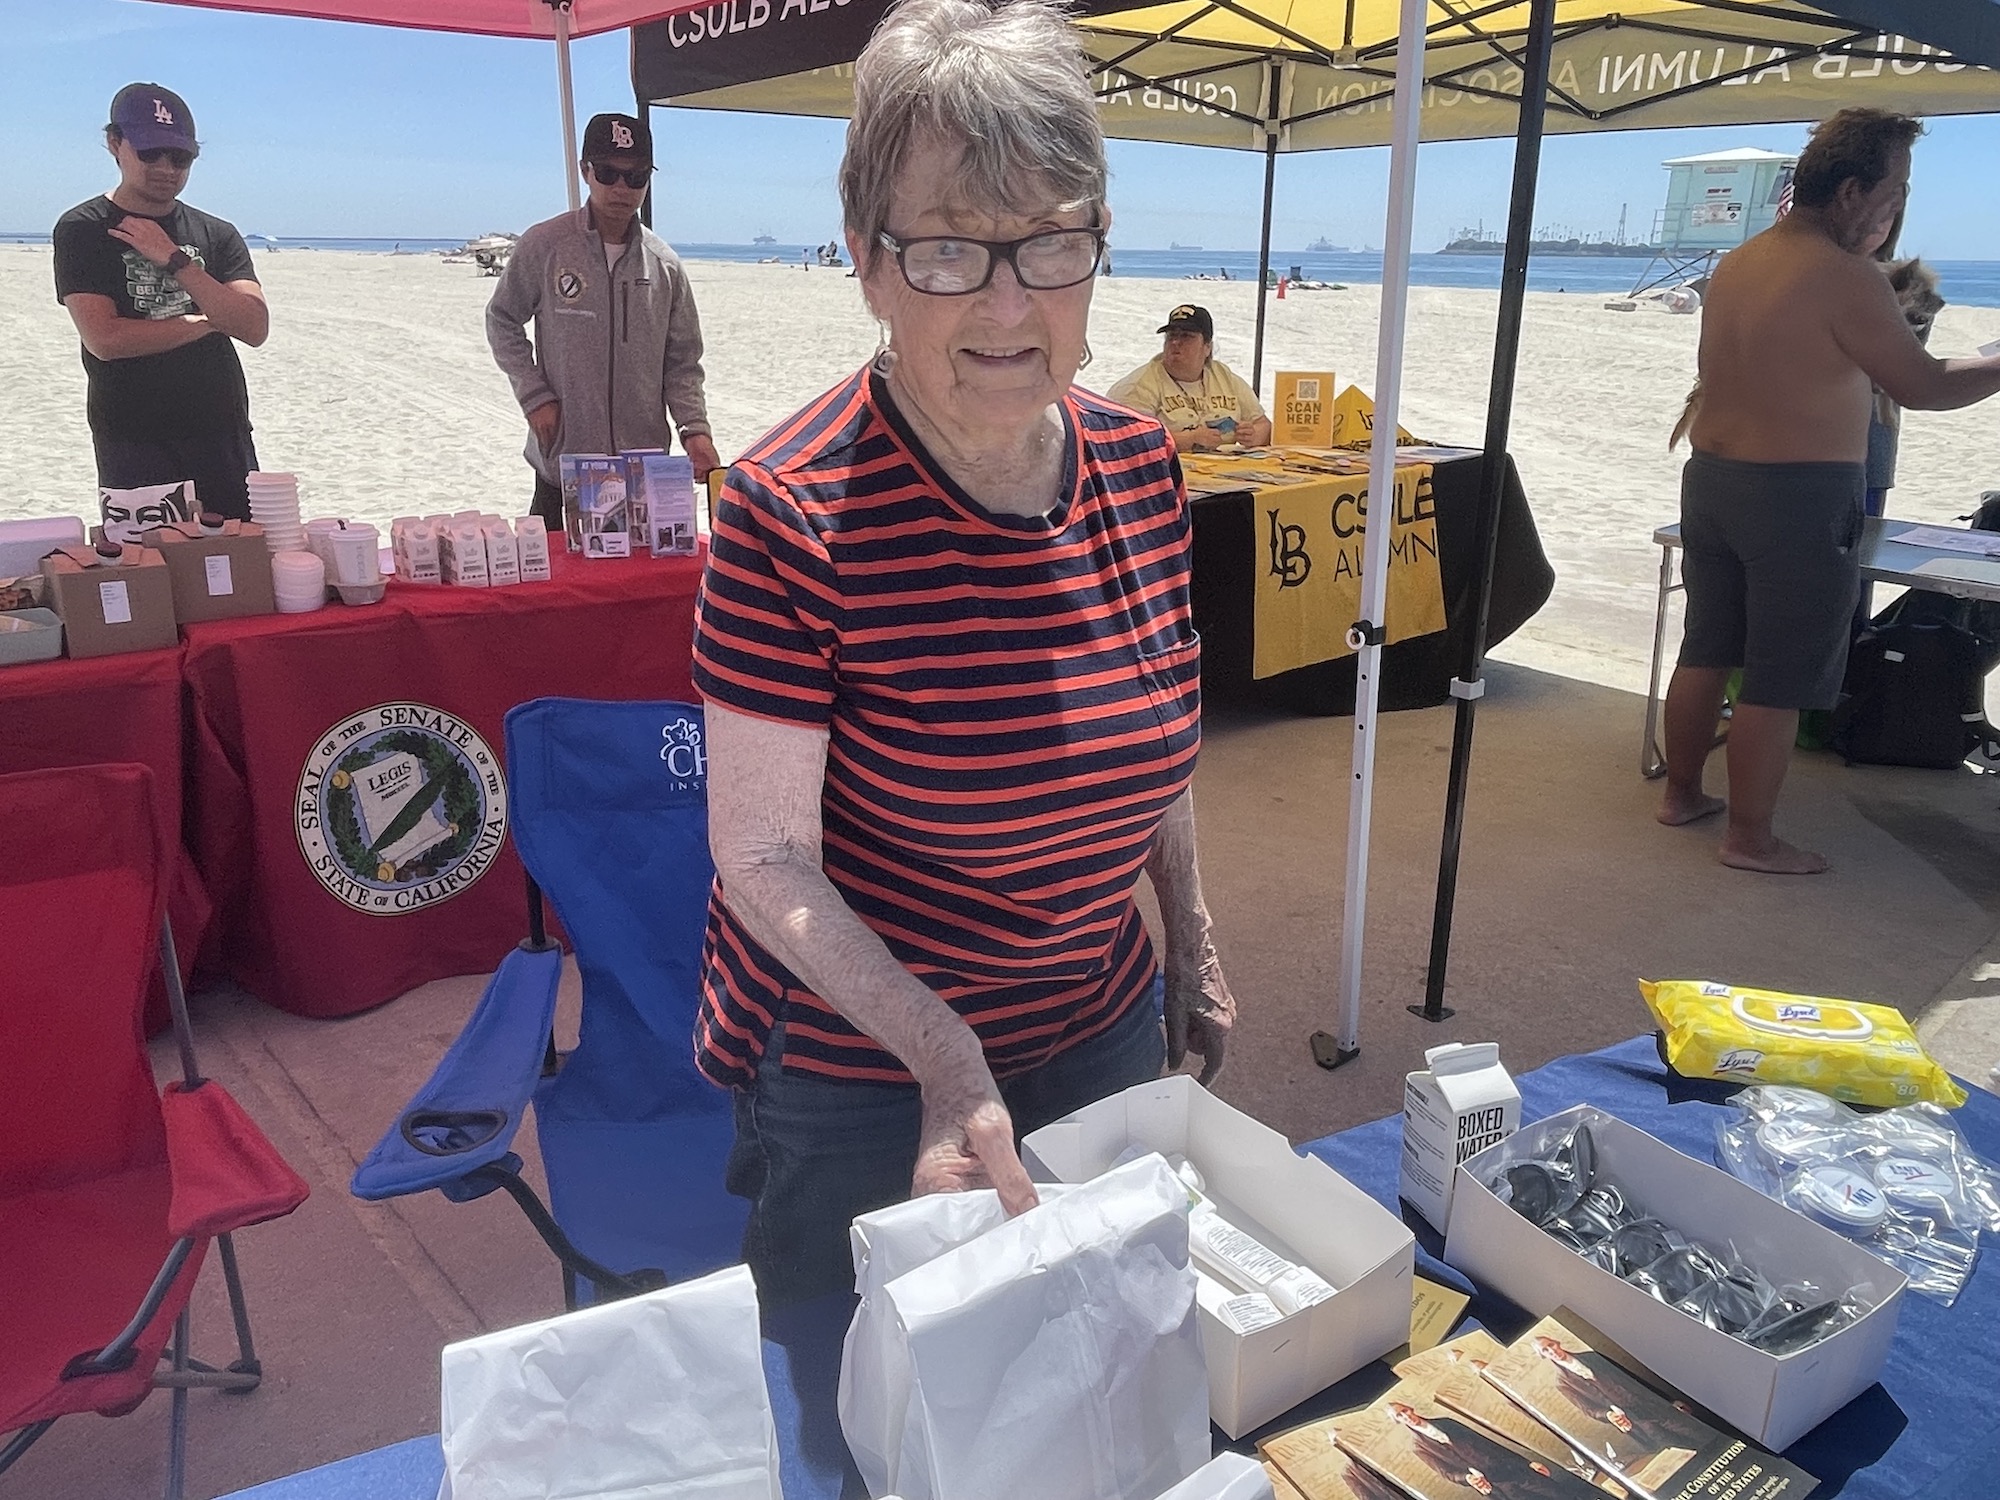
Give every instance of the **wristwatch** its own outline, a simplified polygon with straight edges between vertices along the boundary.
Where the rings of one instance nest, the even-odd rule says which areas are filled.
[[[191,256],[177,247],[164,263],[163,269],[170,275],[176,275],[193,263]]]

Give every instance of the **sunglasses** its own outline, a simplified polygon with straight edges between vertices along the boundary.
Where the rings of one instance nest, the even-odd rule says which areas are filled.
[[[154,165],[164,160],[177,170],[187,171],[196,157],[196,153],[182,149],[167,147],[158,147],[135,151],[139,160],[148,165]]]
[[[599,184],[609,187],[621,182],[631,189],[644,189],[655,169],[651,166],[623,169],[616,168],[602,162],[592,162],[587,164],[591,173]]]

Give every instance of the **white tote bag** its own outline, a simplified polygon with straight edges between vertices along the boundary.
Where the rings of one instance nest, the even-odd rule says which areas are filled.
[[[443,1351],[442,1435],[448,1500],[780,1500],[778,1447],[761,1357],[761,1337],[755,1289],[748,1269],[737,1267],[699,1280],[449,1345]]]
[[[861,1217],[852,1230],[861,1303],[846,1339],[839,1395],[842,1429],[872,1495],[921,1500],[1153,1500],[1203,1465],[1210,1453],[1207,1385],[1187,1250],[1185,1190],[1158,1156],[1148,1156],[1082,1186],[1043,1191],[1042,1205],[1010,1221],[991,1192],[929,1196]]]

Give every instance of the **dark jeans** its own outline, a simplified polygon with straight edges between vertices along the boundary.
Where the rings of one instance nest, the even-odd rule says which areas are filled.
[[[240,520],[250,520],[246,476],[258,467],[250,430],[247,425],[240,428],[182,435],[167,441],[132,441],[93,434],[99,485],[106,488],[125,489],[189,480],[194,483],[196,500],[202,509]]]
[[[782,1068],[783,1026],[768,1041],[754,1087],[735,1095],[736,1140],[728,1163],[728,1189],[752,1203],[743,1249],[766,1309],[853,1289],[853,1266],[848,1230],[854,1217],[909,1198],[921,1125],[920,1092],[911,1086],[858,1083],[787,1072]],[[1157,1009],[1149,1000],[1135,1005],[1109,1031],[1054,1058],[1046,1066],[1000,1083],[1018,1138],[1099,1099],[1161,1075],[1166,1049]]]
[[[547,480],[536,470],[534,489],[529,514],[542,519],[551,537],[558,537],[562,533],[564,511],[562,490],[560,485]]]

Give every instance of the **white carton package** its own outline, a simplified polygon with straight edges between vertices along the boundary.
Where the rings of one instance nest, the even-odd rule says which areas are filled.
[[[1520,1124],[1520,1092],[1499,1059],[1497,1043],[1446,1043],[1426,1050],[1427,1070],[1406,1075],[1402,1136],[1400,1193],[1440,1232],[1447,1228],[1457,1165],[1514,1132]]]
[[[1876,1382],[1886,1361],[1907,1280],[1903,1274],[1836,1234],[1715,1167],[1682,1154],[1641,1130],[1589,1106],[1580,1105],[1524,1129],[1460,1165],[1445,1253],[1448,1263],[1539,1317],[1568,1307],[1659,1378],[1773,1452],[1781,1451]],[[1534,1157],[1581,1122],[1590,1124],[1597,1180],[1616,1183],[1630,1209],[1656,1217],[1693,1241],[1727,1249],[1776,1283],[1812,1285],[1829,1298],[1863,1287],[1868,1308],[1857,1320],[1803,1349],[1781,1357],[1766,1353],[1703,1323],[1586,1260],[1506,1205],[1485,1184],[1509,1163]]]
[[[545,521],[540,516],[519,517],[514,527],[521,581],[526,582],[549,581],[551,575],[550,552]]]
[[[517,537],[504,521],[496,517],[482,522],[486,551],[490,586],[497,587],[516,584],[522,581]]]
[[[781,1500],[777,1436],[762,1361],[757,1298],[748,1269],[740,1266],[691,1282],[447,1345],[442,1354],[442,1439],[446,1470],[442,1494],[461,1500],[536,1500],[557,1495],[583,1500],[700,1496],[700,1500]]]
[[[80,546],[86,542],[85,526],[80,517],[28,518],[0,521],[0,578],[9,578],[37,573],[43,557],[65,546]]]
[[[391,537],[394,572],[398,578],[410,583],[438,583],[443,580],[438,527],[429,520],[403,516],[392,521]]]
[[[1197,1295],[1213,1422],[1232,1438],[1239,1438],[1409,1339],[1415,1240],[1406,1225],[1322,1162],[1296,1153],[1283,1136],[1220,1101],[1189,1077],[1176,1075],[1133,1087],[1033,1132],[1023,1140],[1023,1160],[1037,1181],[1083,1182],[1104,1172],[1132,1145],[1189,1160],[1223,1219],[1274,1252],[1307,1268],[1337,1289],[1334,1295],[1244,1334],[1231,1325],[1198,1280]]]
[[[489,583],[485,532],[476,515],[471,518],[452,518],[440,531],[440,558],[445,582],[453,585],[485,588]]]

